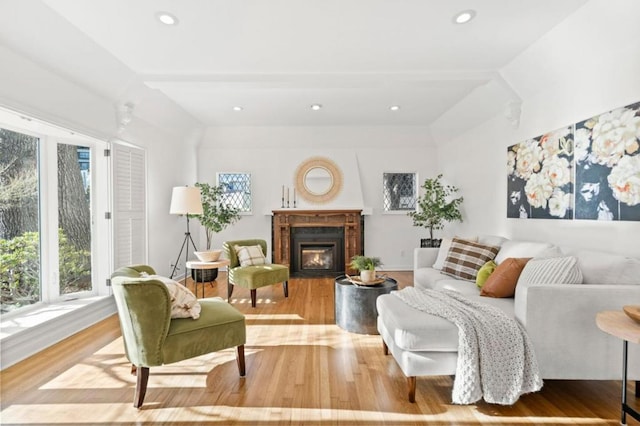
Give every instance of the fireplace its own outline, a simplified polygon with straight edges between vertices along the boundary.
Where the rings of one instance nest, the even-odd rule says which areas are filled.
[[[275,263],[288,265],[292,276],[334,276],[346,273],[351,274],[357,274],[349,266],[352,256],[361,254],[364,243],[364,219],[360,210],[316,210],[286,209],[273,211],[272,230],[272,244],[273,250],[272,257]]]
[[[293,276],[333,276],[344,273],[345,269],[344,258],[344,229],[341,227],[298,227],[291,230],[291,255],[290,274]]]

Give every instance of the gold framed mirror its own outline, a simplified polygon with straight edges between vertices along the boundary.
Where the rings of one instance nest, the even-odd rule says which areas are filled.
[[[334,199],[338,194],[342,187],[342,173],[336,164],[330,159],[323,157],[312,157],[301,163],[296,172],[296,188],[301,197],[305,200],[310,202],[319,204],[328,202]]]

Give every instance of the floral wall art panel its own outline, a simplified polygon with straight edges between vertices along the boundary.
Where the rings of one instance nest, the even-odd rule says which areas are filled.
[[[576,124],[575,140],[576,182],[576,219],[609,220],[619,220],[636,221],[640,220],[640,102],[604,113]]]
[[[516,218],[573,219],[573,126],[568,126],[508,147],[507,179],[507,218]]]

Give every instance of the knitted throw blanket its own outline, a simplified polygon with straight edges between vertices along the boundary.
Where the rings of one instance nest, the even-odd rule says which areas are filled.
[[[440,291],[408,287],[392,293],[409,305],[424,312],[444,318],[454,323],[459,329],[459,342],[456,372],[452,393],[452,403],[457,404],[471,404],[483,398],[486,402],[505,405],[514,404],[522,394],[541,390],[542,384],[533,348],[528,336],[518,321],[508,316],[501,310],[490,305],[472,301],[453,291]]]

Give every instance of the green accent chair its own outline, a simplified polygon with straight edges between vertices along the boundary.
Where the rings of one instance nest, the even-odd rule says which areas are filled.
[[[144,402],[149,375],[149,367],[153,367],[176,362],[232,347],[236,347],[236,359],[240,375],[245,377],[244,345],[246,341],[246,328],[244,315],[219,297],[199,299],[201,310],[199,319],[187,318],[171,319],[171,304],[170,295],[165,285],[157,279],[140,277],[140,273],[145,272],[151,275],[155,274],[154,269],[144,264],[118,268],[111,276],[111,283],[116,303],[127,357],[132,364],[132,371],[137,377],[136,389],[134,397],[134,407],[140,408]]]
[[[230,262],[228,269],[228,300],[230,301],[234,286],[244,287],[250,289],[251,301],[252,307],[256,307],[256,290],[258,288],[283,282],[284,297],[288,297],[288,291],[289,269],[287,265],[274,264],[270,264],[247,266],[241,266],[238,257],[234,248],[236,246],[251,246],[258,245],[261,247],[263,254],[267,254],[267,244],[265,240],[257,239],[227,241],[223,243],[223,252]]]

